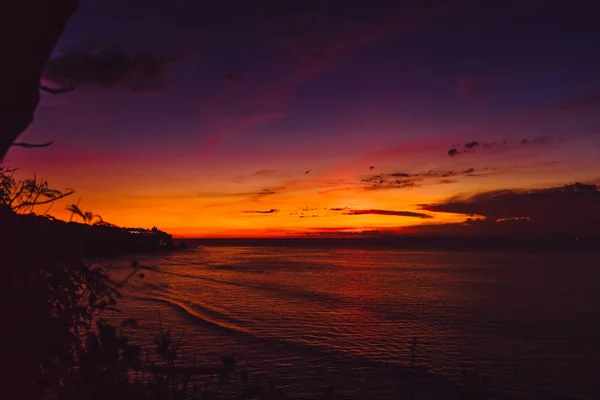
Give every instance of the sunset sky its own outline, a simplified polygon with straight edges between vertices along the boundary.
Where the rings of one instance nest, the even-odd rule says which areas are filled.
[[[19,168],[21,179],[36,173],[57,189],[74,188],[77,193],[49,210],[56,217],[70,219],[65,207],[81,198],[80,207],[120,226],[158,227],[180,237],[295,236],[363,232],[440,232],[509,233],[517,224],[528,232],[571,234],[597,232],[600,225],[600,183],[600,31],[595,14],[580,1],[324,1],[83,0],[46,68],[46,85],[74,85],[75,91],[57,96],[44,94],[33,125],[20,138],[29,142],[55,141],[50,148],[30,150],[17,148],[8,153],[7,164]]]

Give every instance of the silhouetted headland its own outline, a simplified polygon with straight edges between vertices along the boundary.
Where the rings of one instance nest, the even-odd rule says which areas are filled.
[[[165,251],[187,248],[186,243],[175,245],[171,235],[156,228],[149,229],[125,227],[119,227],[108,224],[96,224],[92,225],[74,222],[67,222],[49,217],[31,214],[25,215],[15,214],[3,207],[0,211],[4,221],[12,220],[12,224],[6,224],[13,230],[21,230],[25,232],[35,232],[44,237],[48,247],[53,247],[57,249],[68,248],[81,258],[106,257],[142,253]],[[9,241],[19,237],[18,232],[6,232]]]

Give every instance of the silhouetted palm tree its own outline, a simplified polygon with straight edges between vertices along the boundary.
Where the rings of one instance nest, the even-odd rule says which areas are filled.
[[[66,210],[71,212],[75,215],[79,216],[83,221],[84,223],[89,224],[94,224],[105,223],[103,219],[100,215],[94,214],[90,211],[84,212],[75,204],[72,204],[68,206],[67,205]],[[97,221],[93,220],[97,217]]]

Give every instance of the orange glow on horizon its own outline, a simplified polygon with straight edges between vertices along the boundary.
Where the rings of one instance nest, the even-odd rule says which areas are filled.
[[[257,164],[249,172],[246,164],[253,160],[226,158],[209,161],[172,160],[166,164],[141,159],[133,160],[117,154],[88,156],[79,153],[72,159],[50,148],[37,158],[27,158],[31,153],[17,150],[9,155],[8,165],[22,167],[18,172],[18,178],[25,179],[36,173],[56,189],[76,188],[75,195],[55,203],[48,213],[60,219],[69,220],[71,215],[64,207],[81,199],[80,209],[101,215],[104,220],[119,226],[150,228],[155,226],[177,237],[290,237],[355,235],[360,232],[379,231],[387,233],[415,233],[416,226],[465,222],[468,215],[422,211],[420,204],[436,204],[456,196],[501,189],[547,187],[573,181],[597,178],[590,159],[580,156],[576,162],[550,163],[535,158],[535,154],[519,148],[510,160],[502,153],[480,156],[476,154],[456,158],[420,152],[405,152],[400,162],[393,158],[401,148],[359,155],[353,163],[348,155],[344,160],[324,158],[318,160],[318,168],[307,168],[302,158],[291,151],[287,154],[275,154],[274,159]],[[513,163],[519,162],[520,157],[532,167],[514,168]],[[567,157],[563,149],[552,154],[554,158]],[[463,173],[472,169],[476,172],[473,176]],[[401,186],[404,180],[415,184]],[[424,146],[434,146],[429,139]]]

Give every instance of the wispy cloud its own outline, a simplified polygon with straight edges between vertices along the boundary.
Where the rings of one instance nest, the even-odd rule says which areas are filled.
[[[254,214],[271,214],[278,213],[279,211],[279,209],[270,209],[268,210],[253,210],[243,211],[243,213]]]
[[[425,219],[429,219],[433,218],[431,215],[422,213],[407,211],[384,210],[372,209],[368,209],[364,210],[351,210],[342,214],[347,215],[379,215],[394,216],[409,217]]]
[[[211,132],[207,137],[204,142],[198,150],[198,157],[202,159],[210,155],[213,150],[219,146],[222,140],[222,135],[217,132]]]
[[[504,140],[496,142],[486,142],[480,143],[476,141],[467,142],[463,146],[464,150],[459,150],[460,143],[451,148],[447,153],[450,157],[467,154],[472,154],[476,153],[476,148],[480,148],[479,151],[489,151],[498,152],[502,148],[503,150],[516,149],[520,146],[525,145],[549,145],[563,143],[567,140],[554,137],[546,136],[541,136],[539,137],[521,139],[520,141],[512,141]]]
[[[199,192],[196,197],[201,198],[216,198],[239,197],[246,197],[250,200],[254,201],[260,198],[277,194],[284,190],[284,187],[273,187],[271,188],[267,188],[261,189],[254,191],[230,192]]]
[[[339,208],[331,208],[328,210],[333,211],[343,211],[348,210],[348,207],[341,208],[337,207]]]
[[[482,169],[478,174],[474,168],[469,168],[464,170],[456,171],[449,170],[445,171],[438,171],[432,170],[420,173],[409,173],[403,172],[374,174],[363,178],[359,181],[363,184],[363,189],[368,190],[406,189],[415,187],[440,183],[440,180],[447,180],[441,183],[449,183],[446,178],[454,177],[469,176],[467,177],[493,173],[492,169],[486,168]]]
[[[317,6],[321,11],[305,7],[291,14],[288,10],[275,11],[265,20],[270,22],[263,25],[268,29],[273,29],[272,43],[293,55],[290,59],[292,67],[285,73],[275,78],[272,84],[262,97],[263,103],[279,103],[286,100],[299,86],[317,77],[341,61],[379,43],[385,39],[404,32],[410,32],[443,15],[449,9],[445,7],[406,7],[399,3],[393,7],[387,7],[384,12],[377,8],[369,9],[376,14],[370,17],[363,15],[345,15],[333,16],[329,14],[323,14],[321,5]],[[288,21],[296,27],[294,34],[282,35],[279,29],[272,26],[280,26],[283,21]],[[352,14],[352,8],[346,9]],[[291,25],[285,23],[286,29]]]
[[[340,7],[344,16],[323,11],[329,6],[310,2],[306,5],[302,2],[293,7],[287,4],[279,10],[275,4],[262,19],[259,29],[271,38],[263,43],[265,53],[275,55],[269,64],[269,73],[260,76],[257,82],[231,70],[223,76],[226,84],[211,96],[202,96],[203,101],[198,104],[203,115],[203,126],[214,126],[229,136],[237,135],[247,130],[254,129],[265,123],[284,116],[286,106],[300,87],[365,50],[399,34],[413,31],[444,15],[454,4],[432,7],[423,7],[419,5],[405,5],[401,2],[384,7],[365,7],[371,16],[352,7]],[[256,57],[247,68],[256,68]],[[290,13],[290,6],[299,10]],[[285,31],[274,27],[284,25]],[[228,120],[225,124],[213,121]],[[289,24],[281,21],[291,21]]]
[[[522,145],[547,145],[563,143],[565,142],[565,140],[552,137],[544,136],[540,136],[542,137],[537,137],[530,139],[524,139],[519,143]]]
[[[254,175],[259,176],[263,176],[275,174],[277,172],[276,170],[272,170],[264,169],[265,170],[260,170],[255,172]]]
[[[117,88],[132,91],[146,91],[163,89],[167,83],[167,68],[183,57],[178,55],[162,56],[146,53],[134,55],[129,55],[114,48],[103,47],[99,48],[92,48],[81,46],[58,55],[48,61],[44,74],[44,78],[64,86],[75,86],[79,89],[91,88],[100,90]]]

